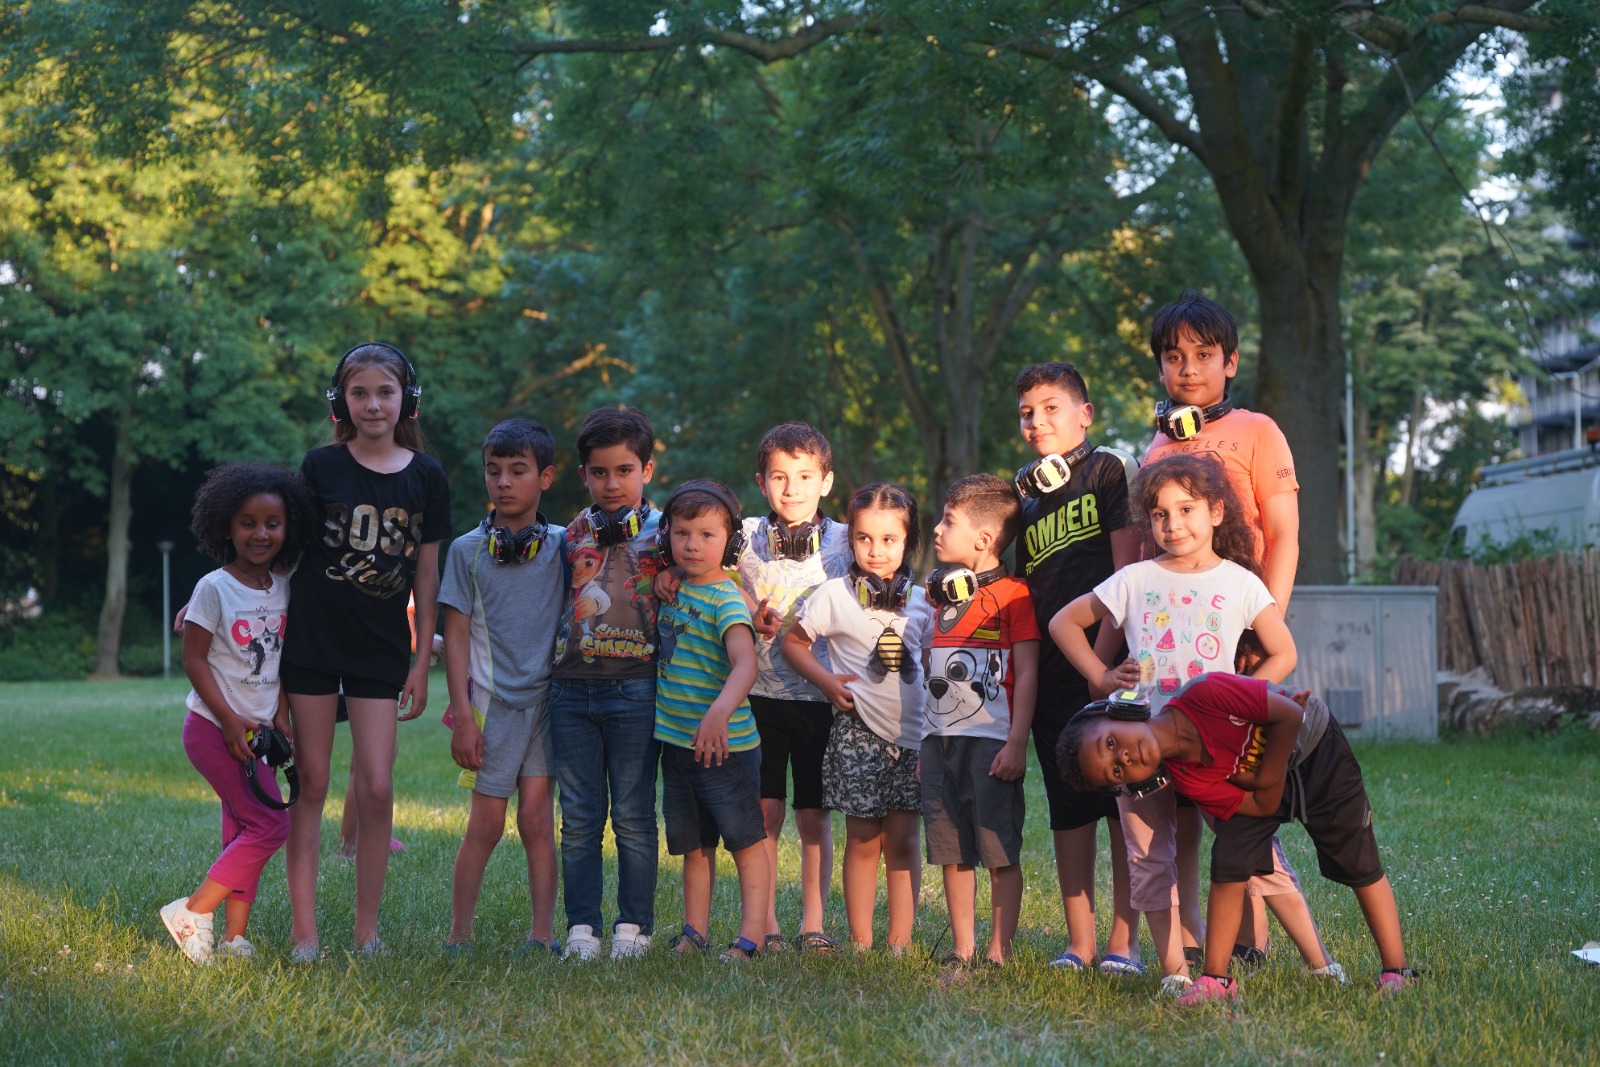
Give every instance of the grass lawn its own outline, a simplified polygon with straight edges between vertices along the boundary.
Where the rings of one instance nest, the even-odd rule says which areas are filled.
[[[1600,972],[1568,955],[1600,930],[1600,733],[1576,728],[1553,737],[1358,746],[1413,962],[1426,973],[1422,986],[1395,1000],[1374,993],[1377,957],[1350,892],[1319,879],[1308,840],[1297,827],[1284,836],[1330,948],[1355,980],[1339,988],[1305,980],[1286,938],[1277,937],[1269,964],[1246,982],[1242,1008],[1184,1013],[1156,1000],[1156,979],[1115,980],[1048,969],[1064,938],[1037,766],[1030,764],[1026,892],[1016,964],[943,989],[927,957],[946,928],[937,870],[925,870],[915,955],[768,959],[737,967],[663,953],[622,966],[504,958],[526,933],[525,867],[512,831],[491,864],[479,915],[476,955],[454,962],[445,955],[450,869],[467,811],[438,718],[445,693],[441,674],[432,689],[438,707],[401,731],[395,832],[411,846],[391,864],[382,928],[393,958],[358,963],[339,950],[312,968],[286,963],[288,914],[281,855],[268,867],[250,927],[259,961],[197,969],[172,944],[155,910],[196,885],[217,852],[217,802],[180,750],[182,681],[0,685],[0,1063],[247,1062],[277,1063],[744,1062],[1567,1063],[1600,1061]],[[337,827],[325,824],[321,923],[325,947],[349,946],[354,872],[336,857]],[[713,910],[713,942],[736,933],[736,882],[725,858]],[[664,855],[656,911],[661,932],[681,922],[678,864]],[[798,856],[788,835],[781,853],[779,917],[798,920]],[[845,931],[836,875],[828,927]]]

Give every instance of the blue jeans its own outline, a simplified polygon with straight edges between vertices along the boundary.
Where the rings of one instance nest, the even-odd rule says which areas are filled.
[[[588,925],[598,933],[602,928],[603,838],[609,811],[617,852],[617,922],[637,924],[644,933],[652,932],[659,857],[656,787],[660,745],[653,737],[655,722],[655,678],[609,681],[553,680],[548,704],[560,800],[563,897],[568,926]]]

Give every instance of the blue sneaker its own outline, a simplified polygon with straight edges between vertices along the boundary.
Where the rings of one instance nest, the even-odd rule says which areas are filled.
[[[1085,969],[1084,961],[1068,947],[1052,961],[1049,966],[1056,969],[1076,971]]]

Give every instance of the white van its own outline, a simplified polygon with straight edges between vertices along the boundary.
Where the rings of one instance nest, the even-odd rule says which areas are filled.
[[[1539,535],[1561,548],[1579,548],[1600,544],[1600,453],[1586,447],[1482,468],[1482,484],[1465,498],[1452,524],[1450,548],[1471,550],[1486,542],[1504,547],[1520,538]]]

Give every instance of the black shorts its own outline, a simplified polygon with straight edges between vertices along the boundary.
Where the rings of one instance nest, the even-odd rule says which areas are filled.
[[[1372,814],[1360,768],[1339,725],[1330,719],[1325,735],[1299,767],[1292,770],[1278,811],[1267,817],[1236,816],[1214,822],[1215,840],[1212,853],[1211,879],[1219,883],[1242,882],[1257,874],[1269,874],[1273,871],[1272,838],[1282,824],[1297,819],[1303,823],[1315,848],[1323,877],[1357,889],[1377,882],[1384,873],[1372,824]]]
[[[698,849],[714,849],[721,840],[727,852],[739,852],[766,839],[765,826],[757,794],[760,764],[763,760],[760,748],[727,754],[722,763],[707,767],[696,759],[692,751],[670,743],[661,744],[661,768],[663,784],[662,812],[669,855],[682,855]]]
[[[342,694],[358,699],[398,700],[402,686],[381,680],[344,674],[329,673],[282,662],[279,671],[279,680],[285,692],[295,695],[317,696]]]
[[[1049,812],[1050,828],[1053,832],[1071,830],[1098,822],[1102,818],[1119,819],[1116,797],[1100,791],[1079,791],[1068,788],[1062,778],[1056,758],[1056,751],[1060,736],[1070,718],[1082,707],[1082,703],[1046,703],[1041,693],[1032,725],[1032,736],[1045,787]]]
[[[751,694],[749,700],[760,738],[762,751],[760,793],[762,799],[786,800],[789,767],[793,767],[794,791],[793,808],[798,809],[823,809],[822,765],[834,714],[831,705],[825,702],[771,698]]]

